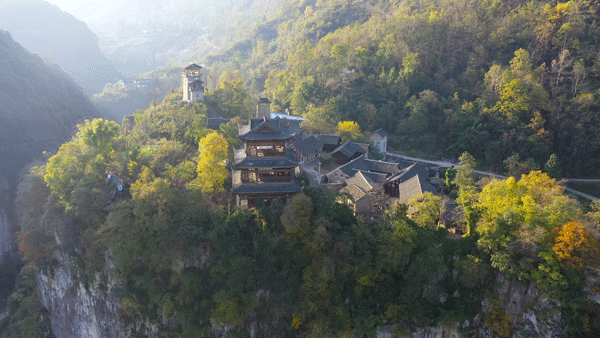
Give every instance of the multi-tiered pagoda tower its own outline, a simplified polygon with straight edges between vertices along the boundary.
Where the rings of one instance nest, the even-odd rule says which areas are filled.
[[[286,142],[293,136],[281,131],[280,120],[267,118],[260,109],[256,114],[262,118],[251,119],[249,125],[239,126],[239,138],[244,142],[244,147],[236,152],[234,167],[232,192],[236,194],[237,204],[251,207],[255,206],[257,199],[264,198],[268,200],[277,199],[282,199],[287,202],[296,193],[302,189],[297,180],[294,171],[298,164],[290,151],[286,151]],[[259,108],[265,99],[260,99]]]

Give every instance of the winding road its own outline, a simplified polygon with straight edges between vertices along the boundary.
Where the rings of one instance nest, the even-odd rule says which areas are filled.
[[[402,155],[398,153],[392,151],[388,151],[385,155],[402,158],[406,160],[428,164],[431,164],[442,167],[451,168],[455,167],[457,164],[451,162],[445,161],[435,161],[419,158]],[[560,181],[567,182],[596,183],[600,183],[600,179],[583,179],[569,178],[565,178]],[[599,200],[599,198],[592,196],[570,188],[564,187],[565,190],[572,193],[580,196],[589,200]],[[474,170],[474,172],[480,175],[489,176],[505,179],[507,178],[506,176],[484,171]]]

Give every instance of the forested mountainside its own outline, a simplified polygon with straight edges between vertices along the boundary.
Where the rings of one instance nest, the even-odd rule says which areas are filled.
[[[98,47],[98,38],[85,24],[66,12],[61,11],[58,7],[42,0],[3,0],[0,4],[0,28],[10,32],[15,40],[28,50],[48,59],[52,63],[57,64],[73,78],[84,90],[89,95],[101,92],[106,83],[116,82],[121,76],[108,59],[103,56]]]
[[[0,261],[3,265],[0,270],[0,307],[3,307],[14,279],[10,267],[6,265],[4,254],[15,250],[13,234],[10,224],[17,226],[14,208],[15,191],[19,174],[24,174],[27,167],[34,160],[42,161],[46,159],[44,151],[54,151],[72,135],[73,129],[78,122],[98,115],[97,111],[76,83],[57,66],[46,62],[40,57],[29,52],[16,43],[8,32],[0,30]]]
[[[0,124],[2,132],[0,134],[0,171],[13,182],[15,179],[14,174],[33,159],[42,157],[42,152],[55,149],[72,135],[73,127],[82,119],[98,116],[98,113],[81,89],[70,77],[57,66],[46,62],[40,57],[29,52],[13,40],[9,32],[0,31],[0,111]]]
[[[477,164],[467,152],[460,157],[461,163],[448,177],[446,189],[456,195],[466,218],[458,225],[466,230],[466,236],[452,235],[437,223],[443,208],[442,198],[428,194],[410,200],[408,207],[397,203],[374,221],[354,216],[344,197],[340,199],[334,191],[306,187],[285,206],[282,201],[260,202],[255,210],[235,206],[226,169],[227,147],[237,142],[236,120],[222,126],[219,133],[205,128],[206,108],[203,103],[176,105],[177,93],[124,119],[122,126],[98,118],[80,125],[76,134],[44,165],[33,168],[18,190],[22,214],[19,246],[28,264],[23,268],[19,284],[9,303],[11,317],[2,323],[3,337],[71,336],[126,337],[135,336],[168,337],[297,336],[312,337],[404,335],[415,333],[417,338],[445,330],[457,336],[498,337],[597,337],[600,332],[600,309],[598,289],[598,231],[600,227],[600,203],[584,207],[563,193],[563,188],[544,173],[534,171],[517,179],[477,181],[472,169]],[[207,94],[219,102],[218,89]],[[117,177],[106,180],[106,171]]]
[[[358,1],[332,0],[306,1],[284,1],[280,16],[256,23],[252,31],[254,35],[239,41],[231,48],[203,59],[211,69],[208,82],[214,86],[222,71],[239,69],[245,82],[253,92],[262,92],[278,107],[291,108],[294,113],[310,119],[308,123],[313,131],[333,131],[338,121],[355,120],[367,131],[382,128],[393,134],[391,144],[401,150],[414,150],[456,158],[465,150],[474,155],[484,167],[501,172],[507,158],[518,154],[520,162],[532,168],[542,168],[552,154],[556,154],[563,167],[565,176],[599,176],[600,125],[598,109],[600,83],[599,4],[592,1],[430,1]]]
[[[426,336],[437,327],[459,336],[496,337],[596,337],[600,334],[599,255],[600,204],[582,205],[567,195],[557,181],[534,168],[543,166],[554,153],[568,176],[597,175],[597,43],[595,2],[451,1],[349,2],[320,0],[316,2],[283,2],[281,15],[258,22],[253,31],[265,33],[239,41],[218,56],[206,59],[212,82],[205,99],[234,120],[212,133],[204,126],[207,109],[203,102],[182,106],[177,92],[124,119],[122,125],[99,119],[80,124],[74,137],[43,165],[33,168],[19,188],[20,221],[19,248],[28,263],[21,271],[18,287],[8,303],[10,317],[0,323],[3,337],[69,336],[158,337],[304,336],[309,337],[408,335]],[[437,224],[446,203],[436,196],[423,195],[404,206],[396,204],[373,220],[356,217],[336,192],[306,187],[286,205],[279,201],[258,204],[257,209],[235,208],[225,164],[226,146],[238,142],[236,124],[253,115],[253,93],[262,91],[278,106],[305,117],[307,131],[332,131],[339,121],[356,120],[366,130],[385,127],[395,148],[461,157],[457,168],[446,173],[445,189],[456,198],[464,236],[452,234]],[[472,169],[478,165],[502,170],[506,163],[528,174],[501,180],[478,180]]]

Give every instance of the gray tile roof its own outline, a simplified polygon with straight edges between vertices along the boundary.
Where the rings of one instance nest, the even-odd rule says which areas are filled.
[[[257,103],[264,103],[268,104],[272,103],[267,99],[269,98],[259,98]]]
[[[302,131],[300,124],[302,121],[297,120],[281,119],[280,120],[280,131],[287,134],[292,135],[301,133]]]
[[[323,147],[323,143],[313,135],[311,135],[306,138],[302,140],[296,142],[292,144],[292,148],[293,147],[301,153],[301,154],[306,155],[313,153],[322,149]]]
[[[358,171],[354,176],[346,180],[346,184],[356,186],[362,189],[363,191],[368,192],[372,190],[375,190],[376,188],[374,181],[369,178],[365,175],[364,175],[362,171]]]
[[[233,182],[232,187],[232,192],[239,194],[258,194],[281,193],[291,193],[298,192],[302,190],[302,188],[299,183],[295,177],[293,177],[291,182],[257,183],[242,183],[240,171],[234,171],[232,178]]]
[[[192,63],[192,64],[186,67],[185,70],[199,69],[203,68],[202,67],[194,63]]]
[[[280,126],[279,119],[252,119],[248,125],[239,126],[239,138],[242,140],[289,140],[292,136],[288,134],[281,131]]]
[[[350,194],[353,198],[355,203],[356,202],[362,198],[367,195],[367,192],[365,191],[360,187],[353,184],[350,184],[339,191],[343,192],[346,192]]]
[[[361,173],[367,178],[369,178],[371,181],[379,183],[384,183],[387,181],[387,177],[388,175],[384,173],[380,173],[364,171],[358,171]]]
[[[256,119],[251,119],[250,122],[251,130],[255,129],[256,128],[266,122],[271,127],[276,130],[280,130],[280,119],[273,119],[260,118]]]
[[[220,125],[223,124],[230,122],[230,119],[226,119],[221,117],[218,117],[214,118],[206,118],[206,124],[208,128],[213,129],[219,129]]]
[[[236,169],[237,168],[292,168],[297,166],[297,163],[295,161],[291,161],[285,157],[252,157],[250,158],[245,158],[239,162],[235,164]]]
[[[397,156],[391,155],[386,155],[385,160],[389,162],[393,162],[398,163],[400,168],[407,168],[417,162],[408,160],[405,159]]]
[[[391,162],[386,162],[374,160],[365,159],[363,155],[337,168],[350,177],[355,175],[357,171],[370,172],[380,173],[388,175],[393,175],[398,169],[398,164]]]
[[[425,192],[430,192],[436,194],[437,192],[434,186],[427,182],[426,178],[420,175],[416,175],[404,182],[399,185],[399,195],[398,199],[403,203],[407,203],[410,198],[416,195],[421,194]]]
[[[351,140],[349,140],[344,143],[337,148],[332,151],[331,154],[334,154],[338,152],[342,153],[342,154],[348,158],[351,158],[354,154],[358,153],[363,154],[367,152],[360,146]]]
[[[384,130],[380,128],[381,129],[379,129],[372,133],[372,135],[377,135],[383,138],[384,137],[388,135],[388,133],[384,131]]]
[[[284,156],[262,156],[246,157],[245,153],[242,149],[236,152],[236,157],[234,166],[237,168],[290,168],[295,167],[298,165],[292,152],[288,150]]]
[[[325,145],[338,145],[340,141],[340,137],[339,135],[321,134],[319,135],[318,136],[319,140]]]
[[[420,163],[414,163],[408,167],[403,169],[403,171],[396,175],[390,178],[389,181],[399,180],[400,181],[406,181],[413,177],[413,176],[418,175],[425,179],[430,176],[430,172],[428,167],[424,164]]]

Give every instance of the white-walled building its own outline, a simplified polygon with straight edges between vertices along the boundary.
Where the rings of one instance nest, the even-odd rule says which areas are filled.
[[[202,67],[196,64],[192,64],[184,69],[182,76],[182,87],[183,95],[182,100],[186,102],[199,101],[204,101],[204,87],[203,82],[201,79],[201,71]]]

